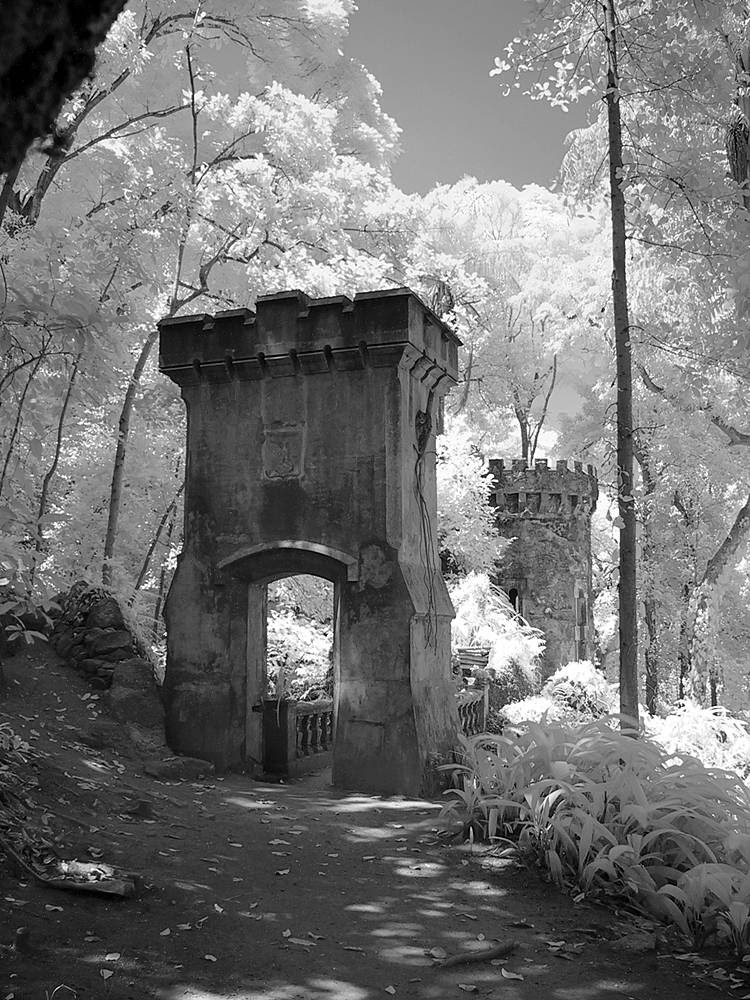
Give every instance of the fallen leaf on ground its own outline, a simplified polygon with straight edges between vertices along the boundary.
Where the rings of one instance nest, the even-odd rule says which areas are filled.
[[[391,995],[395,995],[397,991],[395,987],[391,985],[390,985],[386,987],[385,987],[384,991],[389,994]]]
[[[307,932],[307,936],[315,941],[321,940],[325,940],[323,935],[316,934],[312,932]]]
[[[189,923],[183,923],[177,925],[179,930],[187,930],[192,929],[192,925]]]
[[[506,979],[517,980],[523,981],[524,977],[520,974],[514,973],[502,967],[501,972],[502,977]]]
[[[473,993],[478,991],[478,986],[471,984],[458,983],[458,988],[463,991]]]
[[[45,910],[51,912],[62,912],[64,907],[47,904],[45,904]]]
[[[292,937],[290,937],[288,942],[308,948],[314,947],[316,946],[315,942],[303,939]]]
[[[216,956],[209,954],[207,954],[203,956],[205,960],[212,962],[216,962],[217,960]]]
[[[269,845],[276,846],[283,845],[290,846],[290,842],[277,838],[276,838],[269,841]]]
[[[121,957],[121,953],[109,953],[104,956],[104,961],[117,961]]]
[[[436,959],[443,959],[447,957],[447,951],[440,947],[434,947],[427,952],[430,956]]]
[[[160,932],[160,936],[168,936],[172,933],[170,928],[166,928]]]
[[[344,950],[355,952],[364,953],[364,949],[360,947],[354,946],[343,946]]]
[[[101,969],[99,971],[100,977],[106,980],[113,976],[114,974],[111,970]]]
[[[292,934],[292,930],[288,928],[282,931],[282,936],[285,938],[290,938]]]

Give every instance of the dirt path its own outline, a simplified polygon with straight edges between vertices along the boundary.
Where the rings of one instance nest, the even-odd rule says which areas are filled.
[[[99,716],[81,681],[49,656],[34,655],[10,661],[11,697],[0,706],[0,721],[8,720],[40,750],[54,750],[54,762],[37,770],[36,801],[61,814],[55,826],[64,832],[59,854],[84,860],[94,856],[141,875],[142,888],[137,899],[111,900],[59,891],[19,879],[0,862],[0,941],[9,944],[18,925],[31,928],[31,951],[19,955],[6,948],[0,956],[0,1000],[92,998],[192,1000],[367,1000],[384,995],[429,1000],[475,995],[511,999],[593,1000],[736,996],[750,995],[750,975],[655,951],[653,931],[628,924],[623,917],[563,895],[521,866],[460,847],[447,848],[436,839],[436,804],[338,793],[329,787],[326,774],[290,786],[261,784],[239,776],[195,782],[160,782],[143,775],[143,759],[93,750],[78,740]],[[497,962],[441,968],[441,958],[510,941],[518,942],[514,954]]]

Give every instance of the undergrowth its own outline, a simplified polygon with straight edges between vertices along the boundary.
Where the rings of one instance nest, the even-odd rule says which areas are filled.
[[[474,838],[493,842],[510,841],[537,860],[554,880],[587,895],[619,897],[655,917],[671,922],[698,948],[712,937],[731,944],[740,957],[750,951],[750,792],[736,772],[707,766],[688,754],[675,755],[647,737],[636,739],[613,727],[613,716],[580,725],[528,723],[522,728],[464,739],[461,763],[446,765],[454,784],[445,811],[460,819]]]

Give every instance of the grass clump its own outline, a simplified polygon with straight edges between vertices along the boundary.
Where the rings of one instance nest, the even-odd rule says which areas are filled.
[[[582,725],[530,723],[499,735],[485,734],[464,740],[462,762],[449,766],[454,784],[446,809],[476,838],[492,841],[510,840],[536,859],[554,880],[588,894],[621,897],[653,916],[670,921],[697,947],[713,936],[729,942],[743,956],[750,945],[750,794],[737,772],[706,766],[689,755],[676,756],[649,738],[636,739],[613,727],[611,717]]]

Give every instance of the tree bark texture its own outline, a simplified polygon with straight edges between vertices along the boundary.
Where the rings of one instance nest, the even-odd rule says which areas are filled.
[[[632,369],[626,263],[625,199],[622,187],[623,177],[623,149],[618,66],[617,61],[617,15],[614,0],[604,0],[601,5],[604,17],[607,58],[607,84],[606,91],[613,261],[612,286],[616,352],[618,501],[620,521],[619,594],[620,678],[620,713],[637,722],[639,717],[638,686],[636,562],[636,516],[633,492],[633,430]]]

